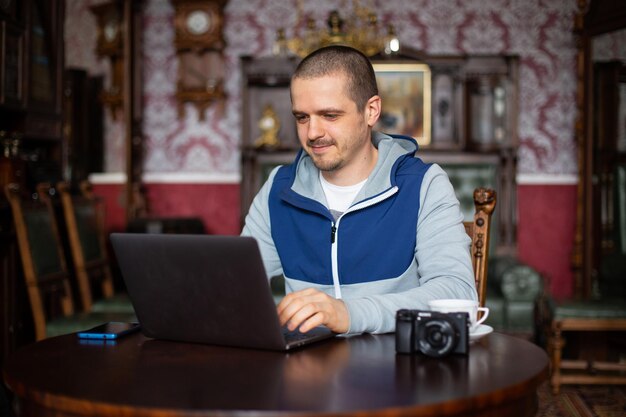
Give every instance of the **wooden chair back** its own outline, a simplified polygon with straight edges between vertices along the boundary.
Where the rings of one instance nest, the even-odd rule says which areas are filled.
[[[56,189],[59,194],[62,206],[72,260],[74,267],[80,299],[84,311],[91,311],[93,304],[94,296],[92,283],[100,284],[101,298],[108,299],[114,295],[114,289],[109,257],[107,252],[106,239],[104,228],[104,207],[101,201],[95,198],[88,183],[84,182],[81,186],[82,195],[73,195],[70,191],[69,185],[63,181],[56,184]]]
[[[48,317],[60,313],[64,316],[71,316],[74,312],[74,307],[70,285],[69,276],[58,230],[51,207],[40,200],[24,200],[21,187],[13,182],[5,186],[5,193],[11,207],[26,286],[34,322],[36,340],[40,340],[46,337],[46,323]]]
[[[471,255],[475,280],[480,306],[484,306],[486,299],[487,273],[487,266],[489,253],[489,249],[491,218],[495,208],[496,202],[496,193],[493,189],[480,188],[476,188],[473,195],[475,208],[474,220],[471,222],[464,222],[465,229],[467,233],[472,240],[471,247]]]

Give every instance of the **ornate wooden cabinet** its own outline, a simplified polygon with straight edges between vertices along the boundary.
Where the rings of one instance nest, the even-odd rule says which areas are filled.
[[[577,37],[577,58],[578,80],[576,137],[579,157],[578,166],[577,220],[572,265],[575,275],[575,294],[582,298],[597,297],[602,292],[616,296],[623,295],[625,278],[623,265],[626,265],[626,186],[626,55],[623,48],[626,38],[626,3],[617,1],[578,1],[578,12],[575,19],[575,33]],[[619,283],[621,293],[603,288],[608,279]]]
[[[241,62],[243,75],[242,80],[242,142],[241,146],[242,160],[241,199],[241,210],[242,222],[254,197],[272,168],[277,165],[291,162],[299,146],[295,124],[292,119],[289,91],[290,78],[298,62],[295,58],[261,58],[243,57]],[[255,146],[255,142],[262,136],[262,127],[263,109],[270,105],[281,128],[275,133],[280,144],[271,148]]]
[[[2,138],[2,166],[0,179],[3,185],[10,180],[19,180],[29,185],[44,179],[60,179],[63,163],[62,122],[61,117],[63,52],[63,38],[64,0],[28,0],[18,1],[3,1],[0,11],[0,39],[2,55],[0,59],[0,130]]]
[[[65,148],[62,129],[63,28],[64,0],[5,0],[0,2],[0,188],[9,182],[18,182],[31,190],[37,181],[54,181],[61,179],[65,161]],[[0,333],[0,361],[4,359],[12,350],[32,339],[26,294],[20,275],[19,260],[13,232],[10,211],[4,199],[4,194],[0,192],[0,304],[1,308]]]
[[[372,57],[383,102],[382,126],[376,127],[387,132],[422,136],[418,140],[421,144],[419,154],[424,161],[438,163],[447,171],[453,183],[467,219],[471,219],[474,212],[473,191],[476,186],[487,186],[497,190],[499,207],[494,217],[492,240],[496,252],[514,253],[516,249],[516,189],[515,180],[517,147],[518,59],[512,56],[420,56],[408,53],[404,57],[391,59]],[[243,221],[253,199],[273,167],[291,162],[300,147],[292,114],[289,92],[290,77],[299,61],[296,57],[280,57],[256,58],[244,57],[242,61],[243,100],[242,113],[242,166],[241,211]],[[262,137],[274,132],[279,142],[268,147]]]

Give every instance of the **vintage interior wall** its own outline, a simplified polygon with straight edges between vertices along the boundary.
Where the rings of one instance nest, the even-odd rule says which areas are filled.
[[[393,22],[402,43],[432,54],[516,54],[520,56],[520,68],[519,172],[525,174],[571,175],[576,173],[575,147],[572,140],[575,111],[575,49],[572,26],[576,0],[384,0],[361,2],[375,4],[384,22]],[[296,0],[229,0],[226,9],[227,72],[226,89],[229,97],[222,115],[214,108],[208,109],[206,120],[200,122],[195,108],[189,107],[185,119],[177,118],[174,98],[177,66],[174,48],[173,7],[168,0],[145,0],[143,59],[145,63],[145,119],[144,126],[146,153],[145,172],[189,172],[237,175],[239,171],[238,145],[240,126],[240,77],[238,61],[241,55],[269,56],[277,28],[285,27],[289,36],[296,25]],[[107,64],[94,56],[95,22],[87,7],[103,0],[68,0],[68,21],[66,27],[67,51],[67,66],[87,67],[94,73],[106,72]],[[123,171],[123,128],[108,118],[106,165],[107,172]],[[305,12],[321,23],[338,2],[330,0],[320,0],[313,2],[303,2]]]
[[[518,166],[520,189],[518,198],[519,220],[519,256],[551,278],[551,290],[558,296],[568,296],[572,289],[569,261],[575,214],[576,148],[573,140],[576,90],[575,47],[572,29],[577,0],[360,0],[364,4],[375,6],[383,22],[393,22],[402,43],[431,54],[514,54],[520,56],[519,151]],[[195,109],[189,106],[183,119],[177,117],[174,95],[177,69],[174,50],[173,7],[168,0],[144,0],[145,10],[143,22],[145,171],[149,198],[153,198],[153,215],[178,215],[194,213],[204,218],[212,233],[238,233],[238,203],[240,116],[241,111],[239,57],[243,55],[269,56],[277,28],[285,27],[289,37],[297,23],[296,0],[228,0],[225,24],[227,75],[225,82],[227,97],[223,112],[211,107],[201,122]],[[67,0],[66,51],[67,66],[88,68],[92,73],[108,73],[107,64],[98,60],[93,53],[95,42],[95,22],[87,7],[102,0]],[[124,172],[123,126],[106,114],[106,173]],[[317,0],[303,3],[305,12],[321,23],[332,9],[350,1]],[[164,192],[150,193],[151,184],[168,183],[169,189],[178,185],[185,187],[187,199],[179,193]],[[101,190],[114,197],[120,182],[101,176]],[[558,212],[549,227],[538,227],[539,213]],[[119,195],[110,202],[112,211],[120,205]],[[229,191],[211,192],[212,187],[219,185]],[[113,227],[123,227],[123,218],[118,218]],[[177,196],[168,202],[168,194]]]

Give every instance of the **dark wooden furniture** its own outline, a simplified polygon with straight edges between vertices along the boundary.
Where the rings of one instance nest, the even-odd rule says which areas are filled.
[[[13,176],[21,177],[25,185],[32,189],[38,181],[60,179],[63,163],[63,145],[62,120],[61,116],[63,63],[64,50],[63,27],[65,4],[63,0],[42,1],[38,0],[8,1],[0,10],[0,112],[0,131],[6,132],[6,137],[15,140],[15,151],[8,155],[1,155],[0,159],[14,160],[12,171]],[[10,181],[15,179],[8,178],[0,187],[4,187]],[[15,171],[22,171],[18,176]]]
[[[626,384],[626,368],[620,355],[613,352],[607,334],[626,334],[626,308],[623,303],[626,296],[626,248],[622,245],[618,224],[626,215],[626,203],[623,197],[626,186],[626,178],[619,172],[626,163],[626,142],[618,137],[626,106],[620,99],[626,89],[626,57],[601,57],[593,49],[601,44],[605,36],[613,37],[622,45],[626,37],[626,2],[594,1],[578,1],[579,9],[575,19],[575,29],[578,40],[578,84],[576,136],[579,156],[579,173],[576,234],[572,262],[575,275],[575,299],[557,305],[549,319],[548,344],[552,359],[552,373],[551,380],[553,392],[558,393],[562,384]],[[568,347],[570,355],[564,357]],[[623,352],[623,345],[616,350]],[[569,347],[565,342],[566,333]]]
[[[626,103],[620,103],[619,94],[626,89],[626,57],[602,56],[600,47],[607,38],[614,37],[613,42],[622,45],[626,37],[626,3],[618,1],[587,0],[578,2],[579,10],[575,17],[575,32],[577,39],[577,61],[578,77],[576,138],[579,157],[578,165],[577,221],[572,264],[575,274],[575,290],[577,297],[586,298],[593,296],[602,278],[602,264],[605,257],[611,255],[618,250],[615,203],[617,195],[614,185],[617,166],[626,164],[626,145],[619,135]],[[626,208],[621,207],[622,217]]]
[[[107,240],[104,226],[105,222],[105,215],[103,202],[96,198],[88,181],[82,181],[81,186],[81,194],[72,193],[68,184],[64,182],[57,183],[55,190],[60,197],[63,219],[56,222],[65,226],[73,268],[73,273],[76,279],[82,310],[88,312],[112,312],[133,313],[134,309],[126,293],[115,294],[114,282],[111,270],[111,261],[108,253]],[[49,184],[42,184],[42,189],[38,188],[38,195],[51,206],[52,202],[49,193],[50,188]]]
[[[174,0],[175,14],[174,18],[176,55],[178,62],[178,75],[176,96],[178,103],[179,116],[183,117],[185,113],[185,105],[190,102],[197,108],[199,120],[204,120],[206,110],[211,104],[225,99],[224,82],[225,65],[223,53],[225,46],[225,42],[223,34],[223,16],[227,0]]]
[[[489,249],[491,218],[496,205],[496,193],[493,189],[477,188],[474,192],[474,201],[476,209],[473,222],[464,222],[465,230],[472,240],[471,247],[471,254],[475,280],[480,306],[485,306],[487,285],[487,272]]]
[[[89,328],[108,321],[130,321],[135,319],[134,313],[113,314],[105,313],[75,313],[69,274],[59,233],[51,205],[43,203],[40,199],[25,199],[22,191],[17,184],[8,184],[4,191],[11,207],[22,266],[24,282],[28,295],[34,326],[36,340]]]
[[[420,147],[417,155],[427,163],[438,163],[448,173],[460,200],[466,221],[472,221],[474,215],[473,192],[476,187],[490,187],[498,193],[500,210],[494,215],[492,231],[492,246],[497,253],[515,253],[516,239],[516,183],[517,125],[518,59],[511,56],[460,56],[456,57],[420,56],[409,51],[405,56],[392,60],[373,57],[372,63],[410,66],[417,63],[428,65],[432,74],[431,115],[432,134],[430,145]],[[274,166],[292,163],[300,146],[292,114],[289,92],[290,78],[298,63],[298,58],[277,57],[263,58],[243,57],[241,61],[242,71],[242,150],[241,219],[242,225],[251,203]],[[254,144],[262,134],[260,122],[267,104],[275,111],[281,127],[277,134],[280,144],[274,147],[259,147]],[[500,110],[492,112],[492,107]]]
[[[606,343],[606,338],[598,336],[598,332],[626,332],[626,317],[610,317],[611,306],[601,302],[591,307],[588,303],[575,307],[578,311],[570,316],[562,314],[552,321],[552,330],[549,349],[552,362],[552,369],[551,382],[553,393],[559,393],[561,384],[626,384],[626,365],[615,361],[600,360],[583,358],[575,359],[563,359],[562,354],[565,343],[564,332],[571,332],[583,333],[585,339],[597,341],[596,345]],[[580,312],[608,311],[609,317],[586,317]],[[619,313],[619,310],[613,309],[612,313]]]
[[[43,181],[57,182],[67,172],[66,155],[74,155],[73,149],[68,149],[63,126],[63,104],[64,26],[66,0],[12,0],[0,2],[0,190],[10,183],[16,183],[32,191],[37,183]],[[3,319],[0,323],[0,357],[4,357],[17,347],[33,340],[27,293],[24,284],[11,211],[3,193],[0,192],[0,206],[2,210],[0,224],[0,262],[2,269],[0,276],[0,304],[3,310]]]
[[[141,83],[142,71],[141,47],[142,41],[142,10],[144,2],[140,0],[111,0],[102,2],[90,8],[96,17],[98,27],[97,54],[110,60],[112,71],[109,90],[101,92],[100,98],[109,109],[113,118],[119,118],[124,121],[124,132],[126,148],[126,177],[125,202],[127,219],[135,218],[145,212],[145,204],[141,187],[143,134],[142,129],[142,87]]]
[[[6,357],[18,347],[32,341],[32,329],[28,326],[30,322],[28,300],[23,280],[21,280],[18,250],[10,207],[5,200],[0,199],[0,320],[0,363],[4,363]]]
[[[53,214],[48,207],[39,201],[26,201],[23,196],[23,190],[15,184],[8,184],[5,188],[4,192],[11,206],[22,263],[22,267],[35,327],[35,336],[37,340],[45,338],[47,333],[46,327],[48,311],[46,307],[46,302],[52,300],[54,306],[49,307],[64,316],[70,316],[74,311],[68,273],[62,249],[60,238]]]
[[[106,242],[104,230],[104,217],[103,206],[94,199],[87,199],[83,197],[71,194],[68,184],[64,182],[58,182],[55,190],[60,194],[61,205],[63,210],[64,218],[74,270],[77,280],[83,310],[91,311],[93,303],[92,287],[91,283],[93,274],[97,274],[100,282],[102,297],[107,298],[112,297],[114,292],[112,275],[110,269],[108,255],[106,251]],[[45,188],[39,188],[38,193],[42,199],[50,200],[49,194],[50,184]]]
[[[70,184],[71,188],[78,189],[80,181],[87,179],[90,173],[104,172],[104,109],[99,95],[103,90],[104,77],[100,75],[90,75],[86,69],[69,68],[64,71],[63,112],[64,140],[66,144],[68,170],[65,171],[64,180]]]
[[[469,356],[453,356],[440,360],[418,355],[396,355],[394,335],[363,335],[326,341],[299,351],[285,353],[181,343],[148,339],[139,333],[122,339],[115,344],[81,343],[74,334],[51,338],[23,348],[10,357],[3,373],[5,382],[17,398],[23,416],[178,416],[275,416],[279,415],[396,416],[533,416],[537,409],[536,388],[547,376],[548,359],[544,351],[529,342],[506,335],[494,333],[471,345]]]
[[[110,110],[113,119],[116,119],[118,111],[123,107],[124,98],[123,94],[124,72],[124,32],[123,28],[124,22],[123,2],[114,0],[106,3],[97,4],[90,7],[91,12],[93,13],[96,19],[98,29],[97,34],[96,52],[99,58],[106,58],[110,61],[111,67],[111,76],[110,89],[101,91],[100,95],[100,99]]]

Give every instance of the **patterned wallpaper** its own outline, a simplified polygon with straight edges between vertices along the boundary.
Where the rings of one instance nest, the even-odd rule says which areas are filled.
[[[592,44],[592,61],[601,61],[620,60],[626,62],[626,29],[616,31],[606,34],[594,37]]]
[[[574,140],[575,96],[575,48],[572,29],[577,0],[361,0],[361,3],[375,6],[383,23],[393,22],[402,43],[432,54],[514,54],[520,56],[519,172],[525,174],[571,175],[576,173],[576,152]],[[222,111],[214,106],[208,110],[204,121],[200,121],[195,108],[188,106],[184,120],[177,118],[174,95],[177,67],[173,42],[174,34],[172,25],[174,9],[168,0],[144,0],[144,97],[145,171],[155,173],[189,173],[234,174],[239,173],[240,101],[240,82],[239,59],[241,55],[261,56],[270,54],[276,31],[280,27],[286,27],[288,37],[297,23],[296,8],[297,0],[228,0],[225,25],[227,70],[226,90],[229,97]],[[92,74],[108,73],[108,66],[94,57],[95,23],[88,9],[89,5],[103,2],[99,0],[67,0],[66,51],[67,66],[87,68]],[[123,126],[106,116],[106,172],[123,171]],[[329,11],[340,6],[351,7],[351,1],[316,0],[303,3],[304,11],[319,22],[325,19]]]

